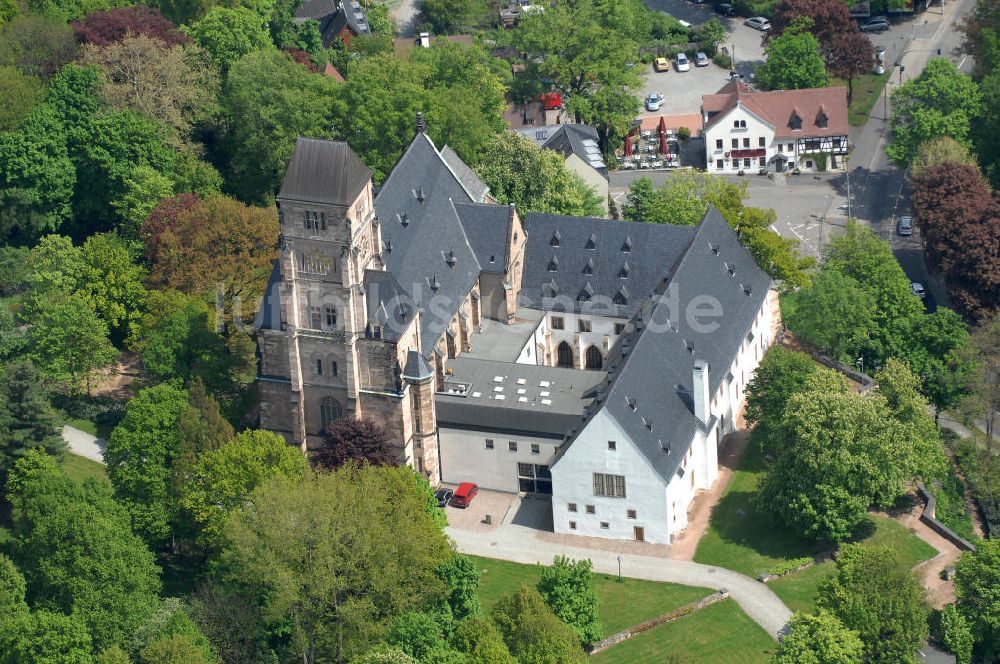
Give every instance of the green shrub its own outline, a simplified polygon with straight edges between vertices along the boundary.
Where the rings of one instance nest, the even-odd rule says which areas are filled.
[[[768,573],[773,576],[782,576],[794,571],[801,566],[809,564],[813,562],[813,557],[801,557],[784,561],[771,568]]]

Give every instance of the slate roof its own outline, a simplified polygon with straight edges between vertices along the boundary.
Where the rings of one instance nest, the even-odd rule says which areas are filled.
[[[509,244],[507,240],[514,210],[513,206],[508,206],[481,204],[454,203],[455,209],[469,243],[476,255],[483,272],[504,274],[508,263]]]
[[[378,326],[382,328],[382,339],[398,340],[417,313],[417,304],[390,272],[370,269],[365,271],[363,282],[365,291],[369,326]]]
[[[402,374],[404,379],[426,379],[433,376],[433,370],[428,361],[416,350],[408,350],[406,362]]]
[[[471,199],[454,173],[445,162],[428,136],[420,131],[390,173],[376,196],[375,205],[382,221],[383,257],[386,267],[421,309],[421,351],[428,359],[437,341],[480,274],[480,266],[456,213],[453,203],[471,203]]]
[[[567,157],[571,154],[575,154],[583,161],[607,178],[608,171],[598,144],[599,139],[596,129],[587,125],[579,124],[564,124],[543,143],[541,148],[555,151]]]
[[[444,384],[445,392],[438,392],[435,400],[438,426],[523,432],[562,439],[568,430],[578,425],[585,410],[605,377],[603,372],[561,368],[459,357],[448,361],[448,368],[453,371]],[[462,394],[447,394],[449,387],[462,384],[470,387]]]
[[[299,137],[277,198],[311,201],[336,205],[347,206],[354,202],[371,177],[372,172],[345,142]]]
[[[520,305],[538,309],[572,311],[629,319],[670,273],[671,269],[697,231],[694,227],[652,224],[529,212],[525,219],[527,238]],[[588,300],[579,299],[589,290]]]
[[[849,131],[847,92],[846,87],[834,87],[760,92],[739,81],[730,81],[717,94],[702,96],[702,109],[707,118],[705,125],[706,129],[721,121],[730,110],[741,104],[749,111],[774,127],[776,138],[803,138],[848,135]],[[801,128],[797,130],[792,128],[791,120],[794,112],[801,121]],[[826,127],[819,121],[821,115],[826,117]]]
[[[489,193],[489,188],[479,177],[458,155],[453,149],[446,145],[439,153],[457,177],[471,199],[475,202],[484,202]]]
[[[697,429],[704,426],[693,414],[693,369],[695,361],[706,361],[709,366],[710,394],[714,394],[723,380],[771,286],[771,279],[739,243],[736,235],[714,208],[710,207],[673,273],[666,293],[654,299],[644,311],[636,330],[620,339],[608,357],[609,386],[598,402],[621,426],[664,480],[669,482],[677,471]],[[718,323],[701,331],[692,328],[700,320],[690,317],[689,305],[696,296],[718,304],[722,316],[718,318],[701,318],[700,323]]]
[[[318,22],[324,46],[329,46],[345,26],[349,27],[352,33],[356,35],[370,34],[370,28],[360,4],[355,0],[347,6],[340,0],[305,0],[294,12],[294,21],[298,24],[310,19]]]

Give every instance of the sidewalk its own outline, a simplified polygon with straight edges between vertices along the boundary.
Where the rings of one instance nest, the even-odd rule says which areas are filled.
[[[741,574],[718,567],[680,560],[673,560],[653,555],[636,554],[624,545],[633,543],[606,541],[611,544],[622,544],[620,551],[609,547],[600,549],[554,542],[541,538],[536,530],[512,524],[505,524],[493,532],[470,532],[448,527],[445,532],[456,542],[458,551],[467,554],[527,564],[550,564],[555,556],[562,555],[577,559],[590,559],[595,572],[617,575],[621,558],[621,574],[627,577],[729,591],[731,596],[748,616],[760,625],[775,639],[793,614],[767,586]],[[588,538],[577,538],[583,545]]]

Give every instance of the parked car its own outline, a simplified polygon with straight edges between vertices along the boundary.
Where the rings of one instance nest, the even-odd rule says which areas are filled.
[[[690,29],[693,25],[691,23],[685,20],[678,20],[678,22],[682,27]]]
[[[874,17],[862,22],[859,27],[862,32],[882,32],[890,29],[890,24],[887,17]]]
[[[926,297],[926,293],[925,289],[923,285],[917,282],[913,282],[910,286],[912,294],[918,298],[923,299]]]
[[[670,67],[669,60],[665,57],[659,57],[654,60],[653,67],[656,72],[665,72],[669,71]]]
[[[464,482],[459,485],[451,499],[451,505],[455,507],[460,507],[464,508],[471,504],[472,500],[478,494],[478,485],[468,482]]]
[[[698,67],[709,66],[709,59],[705,52],[697,52],[695,56],[695,65]]]
[[[897,222],[897,231],[900,236],[911,236],[913,231],[912,224],[912,217],[908,215],[902,215]]]
[[[698,5],[704,4],[705,0],[691,0],[692,3]]]
[[[440,508],[444,508],[448,503],[451,499],[454,493],[451,489],[444,488],[436,490],[435,497]]]
[[[757,16],[750,18],[745,21],[745,25],[749,26],[762,32],[769,30],[771,26],[769,20],[764,17]]]
[[[676,65],[678,72],[686,72],[690,70],[690,62],[687,57],[685,53],[682,52],[677,54],[676,59]]]
[[[714,11],[718,14],[728,17],[735,15],[735,10],[732,4],[725,3],[722,3],[714,5]]]
[[[662,103],[663,99],[662,95],[656,92],[653,92],[646,98],[645,103],[645,108],[649,111],[655,111],[659,110]]]

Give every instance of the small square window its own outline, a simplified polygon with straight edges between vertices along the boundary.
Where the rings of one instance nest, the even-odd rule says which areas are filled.
[[[538,444],[531,444],[530,449],[531,447],[531,453],[534,454],[539,454],[540,452],[540,445]]]
[[[745,167],[749,168],[751,164],[751,159],[749,158],[744,158],[744,167]]]
[[[509,451],[514,452],[516,452],[518,448],[518,445],[516,441],[509,441],[508,444]]]
[[[614,327],[614,331],[615,335],[620,335],[624,333],[625,329],[625,323],[615,323]]]
[[[576,530],[577,528],[577,523],[574,521],[569,521],[569,529],[572,530]]]
[[[575,503],[568,503],[567,508],[569,512],[577,513],[578,509],[577,504]]]
[[[607,444],[608,446],[608,450],[611,451],[616,451],[616,441],[612,440],[609,440]]]
[[[632,509],[628,509],[630,510],[627,510],[627,518],[630,519],[636,519],[636,514],[637,516],[636,510]]]
[[[485,441],[485,445],[486,449],[494,449],[494,440],[490,439],[486,439]]]
[[[596,513],[595,506],[593,505],[586,505],[586,513],[589,514],[594,514]]]
[[[723,149],[723,139],[716,139],[716,149],[720,150]]]
[[[749,148],[750,146],[750,139],[749,137],[745,137],[744,139],[743,137],[743,147],[745,148]]]
[[[717,170],[723,170],[724,168],[724,161],[721,159],[717,159],[716,162],[716,166]]]
[[[759,137],[758,140],[758,146],[761,147],[766,147],[766,138],[764,137]]]
[[[564,320],[562,317],[554,316],[551,319],[551,328],[555,330],[564,330]]]
[[[591,332],[592,328],[591,325],[591,321],[587,320],[582,320],[578,320],[578,332]]]
[[[600,522],[600,528],[603,529],[609,529],[609,522]]]

